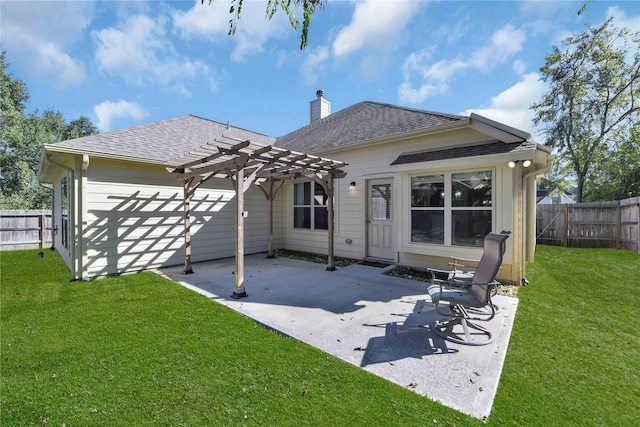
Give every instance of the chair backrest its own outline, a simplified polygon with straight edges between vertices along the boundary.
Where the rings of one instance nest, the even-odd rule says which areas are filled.
[[[486,286],[481,286],[478,284],[487,284],[493,282],[502,263],[504,254],[506,249],[506,241],[509,236],[509,232],[504,231],[500,233],[490,233],[485,236],[484,241],[484,251],[472,279],[472,285],[470,291],[479,299],[478,304],[481,305],[486,304],[490,295],[490,287]]]

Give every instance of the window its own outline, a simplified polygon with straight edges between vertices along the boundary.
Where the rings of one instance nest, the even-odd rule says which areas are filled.
[[[327,196],[322,186],[314,182],[294,184],[294,228],[304,228],[314,230],[318,229],[323,230],[328,230],[328,221]]]
[[[69,189],[69,178],[65,175],[61,181],[61,241],[63,246],[68,249],[69,247],[69,215],[68,215],[70,206]]]
[[[482,246],[484,236],[492,230],[493,219],[492,172],[487,171],[439,174],[422,176],[415,176],[411,178],[411,241],[415,243],[428,243],[448,245],[473,246]]]
[[[411,182],[411,242],[432,243],[444,244],[444,221],[445,177],[441,175],[412,177]]]

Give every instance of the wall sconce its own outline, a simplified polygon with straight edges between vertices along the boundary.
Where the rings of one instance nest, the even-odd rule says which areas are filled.
[[[508,162],[508,166],[513,169],[517,165],[515,164],[520,163],[519,159],[518,161],[510,161]],[[529,160],[526,160],[522,161],[522,166],[526,168],[530,166],[531,165],[531,161]]]
[[[355,181],[351,181],[353,182],[350,182],[349,187],[350,189],[354,189],[356,188],[356,184]]]

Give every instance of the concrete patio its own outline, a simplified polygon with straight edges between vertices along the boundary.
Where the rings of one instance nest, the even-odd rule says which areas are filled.
[[[184,275],[181,267],[160,269],[159,273],[268,327],[313,346],[386,379],[465,413],[481,418],[489,416],[498,385],[518,302],[515,298],[496,296],[494,301],[501,309],[487,327],[496,333],[493,344],[477,347],[459,345],[442,339],[430,330],[429,324],[440,318],[426,291],[427,283],[383,275],[385,269],[357,264],[327,272],[324,265],[280,257],[269,259],[263,254],[245,256],[245,286],[248,296],[239,300],[231,298],[235,283],[233,258],[193,265],[194,274]]]

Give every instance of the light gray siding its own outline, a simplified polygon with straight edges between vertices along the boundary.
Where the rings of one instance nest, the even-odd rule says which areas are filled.
[[[178,265],[184,262],[183,192],[181,183],[161,167],[129,163],[92,160],[88,170],[87,195],[87,224],[85,228],[87,251],[88,272],[90,277],[134,271],[170,265]],[[235,193],[229,180],[210,180],[196,191],[191,201],[192,261],[195,262],[233,256],[235,249]],[[260,190],[252,187],[245,194],[245,210],[250,212],[245,224],[245,253],[267,251],[267,232],[266,199]],[[274,247],[282,247],[282,224],[281,209],[274,209]]]

